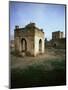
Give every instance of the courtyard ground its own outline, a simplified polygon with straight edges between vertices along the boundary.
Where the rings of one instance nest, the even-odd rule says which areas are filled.
[[[50,86],[65,85],[66,83],[66,62],[65,49],[57,49],[51,48],[49,49],[45,49],[45,53],[43,55],[39,55],[35,57],[27,56],[22,57],[14,55],[13,52],[10,56],[10,76],[11,82],[10,80],[11,85],[11,88],[18,88],[31,87],[46,86]]]

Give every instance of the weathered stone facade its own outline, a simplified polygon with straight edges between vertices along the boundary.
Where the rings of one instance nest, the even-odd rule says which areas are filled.
[[[41,53],[44,53],[44,34],[43,30],[36,27],[35,24],[36,23],[30,23],[23,28],[19,28],[19,26],[16,26],[14,32],[14,37],[15,47],[15,51],[20,53],[24,55],[30,55],[35,56]]]
[[[59,31],[55,31],[57,32],[52,32],[52,38],[51,42],[53,47],[61,48],[65,48],[66,45],[65,44],[66,41],[64,37],[63,36],[63,32]]]
[[[51,40],[52,46],[56,48],[66,48],[66,38],[60,38],[62,39]]]
[[[66,48],[66,38],[63,37],[63,32],[59,31],[54,31],[56,32],[52,32],[52,39],[51,40],[46,42],[46,47],[50,47],[59,48]]]
[[[52,39],[54,40],[63,38],[63,32],[57,31],[56,32],[52,32]]]

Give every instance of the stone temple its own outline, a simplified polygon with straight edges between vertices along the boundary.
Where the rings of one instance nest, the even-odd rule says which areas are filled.
[[[23,28],[19,28],[19,26],[15,26],[14,35],[15,49],[15,51],[19,53],[24,56],[24,55],[28,55],[35,56],[41,54],[45,53],[44,52],[44,34],[43,29],[40,29],[36,27],[35,23],[30,23]]]

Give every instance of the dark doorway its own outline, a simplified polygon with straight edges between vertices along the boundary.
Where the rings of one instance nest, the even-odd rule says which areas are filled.
[[[40,38],[39,43],[39,53],[43,52],[42,51],[42,40]]]
[[[22,37],[21,44],[21,48],[22,52],[26,52],[27,50],[27,43],[25,39],[23,38]]]
[[[56,43],[54,43],[53,47],[56,48]]]

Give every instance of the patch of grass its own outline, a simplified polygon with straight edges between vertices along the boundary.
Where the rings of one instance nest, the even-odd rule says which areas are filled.
[[[36,87],[41,86],[52,86],[61,85],[65,85],[66,83],[66,70],[65,65],[66,67],[65,62],[64,60],[49,60],[47,61],[46,61],[42,63],[38,64],[33,64],[33,65],[26,67],[28,68],[23,69],[22,68],[20,69],[19,69],[15,68],[17,69],[12,69],[11,72],[11,88],[17,88],[30,87],[34,87],[38,86]]]

